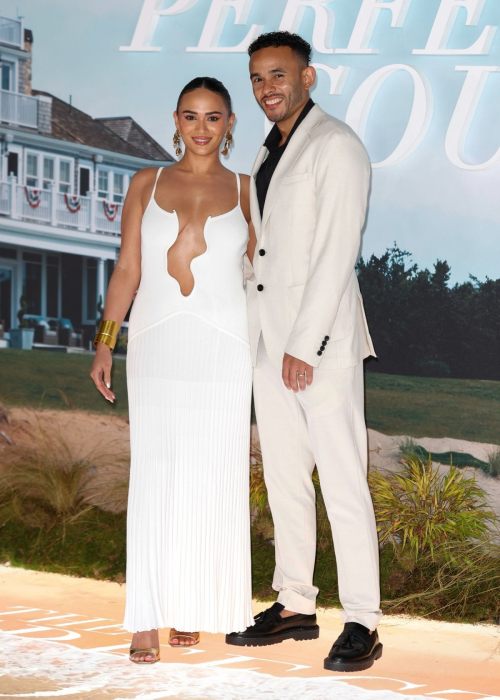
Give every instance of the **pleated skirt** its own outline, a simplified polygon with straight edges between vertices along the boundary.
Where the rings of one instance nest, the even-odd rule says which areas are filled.
[[[249,488],[249,459],[251,384],[252,371],[249,345],[242,340],[189,313],[178,313],[135,335],[129,341],[127,363],[131,449],[131,465],[127,520],[126,603],[124,629],[131,632],[170,627],[183,631],[230,632],[241,631],[253,623],[251,596]]]

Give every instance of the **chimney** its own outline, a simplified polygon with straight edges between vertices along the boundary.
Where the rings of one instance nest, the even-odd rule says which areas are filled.
[[[38,105],[38,131],[43,133],[50,134],[52,130],[52,97],[45,95],[37,95]]]
[[[24,33],[24,48],[26,52],[26,59],[20,62],[20,67],[21,67],[19,79],[20,83],[19,88],[19,92],[24,94],[31,95],[32,93],[32,56],[33,34],[31,30],[25,28]]]

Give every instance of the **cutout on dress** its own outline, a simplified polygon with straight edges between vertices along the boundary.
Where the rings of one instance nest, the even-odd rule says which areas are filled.
[[[212,217],[209,216],[201,230],[201,241],[199,235],[200,230],[196,223],[190,221],[181,230],[178,218],[178,233],[175,240],[171,246],[167,249],[165,262],[167,274],[176,281],[179,286],[180,293],[185,297],[190,296],[194,290],[195,282],[194,276],[191,270],[191,265],[194,260],[204,255],[208,248],[205,237],[206,222]]]

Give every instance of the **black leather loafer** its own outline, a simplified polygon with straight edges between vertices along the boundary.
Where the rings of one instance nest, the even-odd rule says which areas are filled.
[[[349,622],[344,625],[344,630],[334,644],[328,656],[323,663],[326,670],[341,672],[362,671],[368,669],[373,665],[375,660],[379,659],[382,655],[383,646],[379,641],[378,632],[375,630],[371,635],[367,628],[360,624],[355,622]]]
[[[240,633],[233,633],[226,635],[226,644],[241,646],[263,646],[276,644],[288,639],[293,639],[297,641],[317,639],[319,635],[319,627],[316,623],[316,614],[310,615],[298,614],[283,618],[280,614],[284,606],[276,602],[272,607],[255,616],[255,625]]]

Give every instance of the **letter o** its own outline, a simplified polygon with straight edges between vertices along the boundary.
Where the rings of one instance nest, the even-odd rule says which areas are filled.
[[[391,155],[382,161],[372,164],[374,168],[384,168],[400,163],[416,150],[424,138],[429,128],[433,110],[433,92],[429,81],[424,73],[418,69],[405,64],[392,64],[379,69],[367,78],[356,91],[349,106],[346,117],[346,123],[364,140],[368,119],[374,99],[379,89],[386,79],[395,73],[402,70],[410,74],[414,83],[414,95],[412,109],[405,132],[398,145]]]

